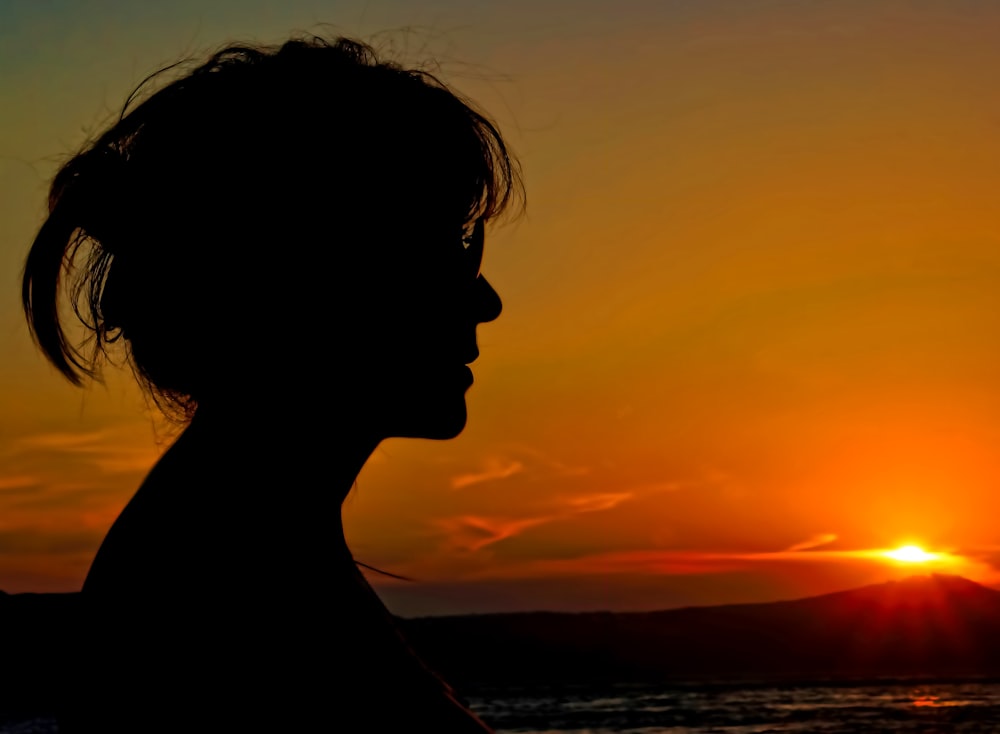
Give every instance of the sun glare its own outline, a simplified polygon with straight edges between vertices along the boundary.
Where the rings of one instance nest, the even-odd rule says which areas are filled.
[[[907,545],[884,553],[885,556],[894,560],[910,563],[921,563],[933,560],[937,558],[939,554],[929,553],[917,546],[913,545]]]

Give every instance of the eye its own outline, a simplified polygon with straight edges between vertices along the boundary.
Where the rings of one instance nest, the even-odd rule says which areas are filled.
[[[468,266],[474,280],[480,275],[484,249],[484,228],[485,222],[481,216],[475,222],[470,229],[463,233],[462,242],[468,262]]]

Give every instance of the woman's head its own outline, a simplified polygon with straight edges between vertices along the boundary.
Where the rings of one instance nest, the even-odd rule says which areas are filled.
[[[431,75],[379,60],[371,47],[349,40],[307,39],[272,47],[231,46],[152,93],[147,88],[170,71],[153,75],[128,102],[119,120],[65,165],[52,183],[48,215],[28,255],[23,280],[23,301],[32,332],[48,358],[72,382],[95,376],[112,343],[122,341],[136,375],[160,405],[189,418],[199,402],[237,398],[249,389],[268,394],[280,381],[324,376],[325,389],[370,402],[370,388],[382,386],[382,400],[398,400],[421,384],[432,394],[438,363],[474,357],[476,324],[499,314],[497,294],[468,265],[472,232],[521,196],[518,169],[493,123]],[[70,340],[58,304],[67,292],[76,315],[92,335],[90,351]],[[391,435],[412,435],[403,427],[390,429]],[[458,433],[441,428],[413,433]]]

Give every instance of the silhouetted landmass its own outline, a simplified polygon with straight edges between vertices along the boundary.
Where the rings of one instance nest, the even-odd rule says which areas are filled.
[[[900,677],[954,678],[1000,676],[1000,592],[956,576],[935,574],[792,601],[688,608],[642,613],[513,613],[401,619],[407,638],[428,663],[460,689],[482,686],[524,686],[580,683],[825,680]]]
[[[58,705],[61,687],[65,679],[66,660],[71,655],[67,621],[79,615],[79,593],[19,594],[11,595],[0,591],[0,619],[7,623],[0,635],[0,722],[5,722],[40,713],[51,712]]]
[[[485,688],[635,683],[693,684],[745,684],[750,681],[788,683],[851,681],[914,677],[943,679],[1000,678],[1000,592],[956,576],[935,574],[793,601],[676,609],[643,613],[515,613],[400,619],[400,624],[416,651],[462,693]],[[0,595],[0,613],[16,611],[20,626],[7,630],[3,646],[4,660],[19,662],[6,668],[0,679],[3,686],[0,721],[50,712],[57,698],[68,651],[64,620],[75,613],[78,594]]]

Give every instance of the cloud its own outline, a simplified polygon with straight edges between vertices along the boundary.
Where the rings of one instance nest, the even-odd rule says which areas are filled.
[[[519,474],[529,473],[531,479],[536,480],[554,477],[577,477],[590,474],[590,467],[567,464],[530,446],[519,444],[508,444],[501,449],[506,456],[492,456],[483,461],[483,468],[479,471],[462,474],[453,478],[451,483],[453,488],[459,489],[478,483],[505,478]]]
[[[613,493],[602,493],[585,495],[577,497],[567,498],[566,503],[573,514],[603,511],[611,509],[635,496],[633,492],[615,492]]]
[[[516,536],[527,529],[550,521],[554,518],[548,516],[528,518],[505,518],[470,516],[440,519],[436,524],[448,534],[448,544],[451,548],[468,552],[476,552],[501,540]]]
[[[58,531],[50,529],[26,528],[0,531],[0,553],[7,555],[40,554],[93,553],[99,545],[102,537],[100,532],[92,529],[82,530],[64,530]]]
[[[516,460],[507,460],[500,458],[491,458],[486,461],[483,470],[479,472],[463,474],[452,478],[451,485],[453,489],[461,489],[479,483],[507,478],[522,472],[525,468],[523,462]]]
[[[108,435],[106,431],[94,431],[96,432],[81,433],[59,432],[40,434],[25,437],[19,440],[18,445],[28,449],[45,449],[72,452],[81,452],[86,453],[93,450],[107,439]]]
[[[787,550],[766,552],[752,551],[714,551],[685,549],[681,550],[632,550],[595,553],[568,558],[543,558],[527,560],[510,559],[500,564],[494,560],[460,570],[453,566],[453,579],[461,575],[465,580],[555,578],[589,576],[673,576],[714,574],[746,570],[758,566],[796,564],[874,564],[881,566],[893,563],[885,557],[886,549],[820,550],[808,552]],[[970,566],[970,558],[951,553],[939,553],[937,560],[912,567],[913,572],[944,572],[981,578],[984,564],[980,561]]]
[[[16,442],[16,447],[21,454],[75,456],[95,467],[104,474],[142,473],[149,470],[159,457],[162,452],[153,442],[135,430],[134,426],[123,426],[116,430],[105,430],[79,433],[63,432],[44,433],[25,437]]]
[[[35,477],[27,475],[16,475],[12,476],[0,477],[0,491],[13,490],[20,490],[34,488],[40,484],[40,480]]]
[[[521,518],[469,515],[439,519],[433,523],[447,535],[444,544],[444,551],[456,549],[470,553],[474,553],[498,542],[517,536],[527,529],[582,514],[609,510],[634,497],[634,492],[588,494],[561,499],[562,505],[550,513]]]
[[[502,563],[492,561],[471,567],[450,566],[450,577],[456,578],[460,576],[467,580],[504,579],[561,578],[588,576],[631,575],[647,575],[664,576],[720,573],[745,567],[738,560],[725,556],[695,552],[650,550],[646,551],[616,551],[592,554],[569,558],[547,558],[524,560],[512,560]]]
[[[120,446],[122,447],[109,447],[101,452],[95,452],[90,458],[91,462],[99,469],[106,474],[119,474],[140,473],[148,471],[155,463],[159,456],[158,452],[150,448]]]
[[[591,467],[568,464],[530,446],[522,444],[516,444],[509,447],[512,453],[521,455],[530,459],[530,463],[538,467],[541,473],[562,477],[584,476],[591,472]]]
[[[787,552],[797,552],[804,551],[826,545],[837,540],[838,536],[833,533],[823,533],[791,546],[784,551]]]

